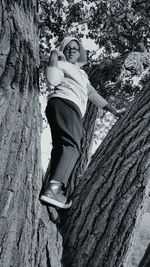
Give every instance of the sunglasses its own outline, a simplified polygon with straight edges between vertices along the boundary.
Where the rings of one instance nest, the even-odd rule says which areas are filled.
[[[74,47],[67,47],[63,50],[65,50],[65,52],[71,52],[75,53],[79,51],[80,50]]]

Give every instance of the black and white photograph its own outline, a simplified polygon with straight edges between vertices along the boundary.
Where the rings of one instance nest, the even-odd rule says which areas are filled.
[[[37,0],[0,0],[0,267],[150,267],[150,0]]]

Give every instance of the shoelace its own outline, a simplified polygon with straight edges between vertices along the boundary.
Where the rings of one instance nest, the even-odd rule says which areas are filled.
[[[57,186],[57,193],[60,193],[61,191],[62,195],[65,195],[65,187],[63,183],[57,184],[54,183],[55,186]],[[55,189],[56,189],[56,188],[55,187]]]

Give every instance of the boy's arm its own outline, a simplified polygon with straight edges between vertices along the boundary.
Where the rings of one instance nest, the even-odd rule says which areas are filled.
[[[125,113],[125,109],[117,110],[113,107],[100,95],[99,95],[91,84],[88,84],[88,98],[97,106],[110,112],[114,115],[118,117],[120,117]]]
[[[48,61],[48,66],[55,67],[57,67],[58,63],[58,53],[55,52],[55,50],[53,50],[50,55],[49,62]]]
[[[49,84],[53,86],[55,86],[59,85],[62,81],[64,77],[64,73],[59,69],[58,68],[58,60],[60,57],[60,60],[65,60],[65,55],[64,57],[63,53],[58,50],[57,51],[56,49],[52,51],[50,57],[47,68],[46,69],[46,78]]]
[[[58,63],[58,60],[65,61],[66,60],[64,54],[60,51],[56,49],[54,49],[51,53],[48,64],[48,66],[55,67],[57,67]]]

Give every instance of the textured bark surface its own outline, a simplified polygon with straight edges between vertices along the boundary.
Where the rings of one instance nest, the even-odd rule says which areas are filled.
[[[150,167],[150,84],[145,89],[129,108],[125,116],[116,123],[94,155],[89,166],[78,185],[73,194],[73,207],[65,214],[61,215],[63,227],[61,229],[63,234],[64,248],[63,258],[64,266],[73,267],[114,267],[121,266],[124,259],[135,223],[137,215],[144,197],[145,188],[148,182]]]
[[[60,266],[61,249],[61,238],[55,226],[50,219],[48,210],[39,203],[39,192],[41,188],[42,181],[42,177],[40,153],[40,146],[41,120],[39,100],[38,75],[37,69],[39,62],[37,18],[37,1],[32,0],[30,1],[0,1],[0,266],[7,267],[22,267],[38,266],[42,267],[49,266]],[[56,215],[54,210],[53,215]]]
[[[145,253],[139,265],[137,266],[140,267],[149,267],[150,265],[150,244],[149,244]]]

